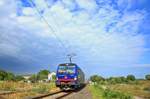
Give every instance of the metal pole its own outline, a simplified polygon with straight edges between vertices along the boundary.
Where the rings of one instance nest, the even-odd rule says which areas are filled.
[[[69,59],[70,63],[72,63],[72,57],[75,56],[77,56],[73,53],[71,54],[66,55],[70,58]]]
[[[72,63],[72,57],[70,55],[70,59],[69,57],[70,60],[70,63]]]

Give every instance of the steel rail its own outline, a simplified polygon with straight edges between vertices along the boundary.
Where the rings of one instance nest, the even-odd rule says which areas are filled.
[[[5,92],[0,92],[0,95],[5,95],[14,94],[18,92],[16,91],[7,91]]]
[[[50,96],[61,93],[62,92],[64,91],[59,91],[51,93],[50,93],[37,96],[29,98],[32,99],[39,99]]]

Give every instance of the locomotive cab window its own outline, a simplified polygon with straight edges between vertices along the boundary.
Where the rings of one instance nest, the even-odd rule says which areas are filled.
[[[75,66],[59,66],[58,71],[58,73],[62,74],[65,73],[70,74],[74,74],[75,72]]]

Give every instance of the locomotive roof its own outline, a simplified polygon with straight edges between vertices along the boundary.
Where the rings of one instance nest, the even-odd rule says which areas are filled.
[[[72,66],[77,65],[74,63],[61,63],[63,64],[59,64],[59,66],[69,66],[67,65]]]

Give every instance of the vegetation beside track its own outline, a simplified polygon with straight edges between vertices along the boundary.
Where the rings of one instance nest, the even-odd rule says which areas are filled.
[[[91,91],[93,98],[94,99],[133,99],[133,96],[127,93],[124,93],[119,91],[115,91],[108,88],[104,89],[106,88],[102,88],[105,86],[97,85],[93,85],[89,86],[89,88]]]
[[[53,77],[54,79],[50,81],[47,80],[48,77],[47,77],[50,72],[49,70],[40,70],[38,73],[30,75],[28,79],[25,79],[23,75],[17,75],[10,72],[4,71],[5,70],[0,70],[0,93],[6,92],[13,91],[13,93],[8,95],[9,94],[1,95],[2,96],[8,99],[12,98],[11,99],[15,98],[13,99],[19,99],[25,97],[38,95],[43,94],[45,94],[57,89],[54,82],[55,81],[55,77]]]
[[[14,97],[14,99],[21,99],[19,98],[38,95],[43,94],[50,92],[57,89],[56,88],[56,87],[54,82],[48,83],[31,83],[21,82],[5,81],[1,81],[0,84],[0,92],[7,91],[15,91],[19,93],[9,94],[11,95],[5,95],[4,97],[9,99],[11,97],[11,99],[13,99],[12,97]]]
[[[138,79],[134,77],[136,76],[132,75],[128,75],[127,77],[116,77],[104,78],[100,76],[96,75],[92,75],[94,76],[91,76],[90,81],[93,81],[91,82],[90,83],[89,90],[90,88],[92,95],[93,93],[93,99],[132,99],[133,97],[137,97],[143,99],[150,99],[150,76],[148,75],[145,76],[145,79]]]
[[[132,96],[136,96],[146,99],[144,98],[149,99],[150,99],[150,81],[148,80],[140,80],[135,83],[125,84],[118,84],[108,85],[109,89],[110,87],[112,91],[113,90],[119,91],[124,93],[129,92],[127,93],[134,95]]]

